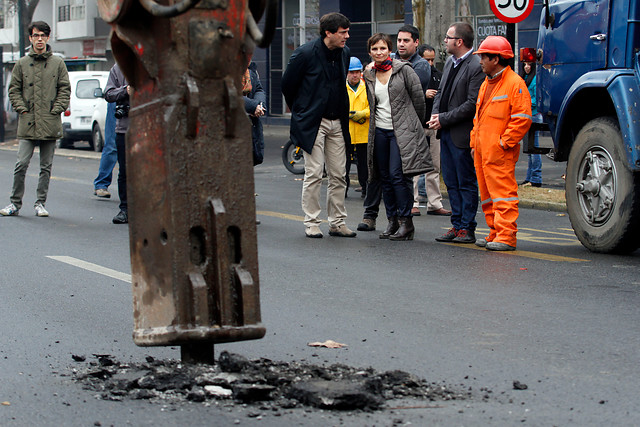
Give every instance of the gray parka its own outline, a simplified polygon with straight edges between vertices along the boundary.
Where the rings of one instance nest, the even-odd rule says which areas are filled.
[[[393,128],[401,156],[403,174],[411,176],[427,173],[434,170],[427,139],[422,125],[425,120],[426,109],[425,98],[419,78],[409,63],[393,59],[392,72],[388,84]],[[377,81],[375,74],[375,69],[365,71],[364,76],[369,104],[371,111],[367,151],[368,167],[370,180],[378,178],[378,172],[374,165],[375,112],[376,108],[375,85]]]
[[[61,113],[68,108],[71,90],[68,73],[63,59],[52,54],[50,46],[47,45],[47,50],[40,55],[32,51],[26,56],[20,59],[13,68],[8,94],[11,104],[19,116],[17,139],[42,140],[54,140],[62,137]]]

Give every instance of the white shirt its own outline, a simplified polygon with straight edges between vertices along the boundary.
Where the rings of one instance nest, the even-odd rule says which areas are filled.
[[[389,97],[388,84],[383,84],[378,80],[376,78],[375,91],[376,100],[375,123],[376,128],[379,128],[387,130],[393,130],[393,124],[391,114],[390,99]]]

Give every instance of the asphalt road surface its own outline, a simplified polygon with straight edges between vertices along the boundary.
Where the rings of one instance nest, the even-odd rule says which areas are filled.
[[[290,174],[282,166],[279,149],[286,135],[268,130],[266,163],[255,168],[262,319],[268,333],[262,340],[215,345],[216,357],[223,349],[253,358],[328,364],[339,363],[382,371],[400,369],[435,382],[472,390],[475,397],[464,401],[434,402],[373,412],[340,412],[294,409],[274,414],[257,406],[153,403],[146,401],[105,402],[73,380],[73,354],[109,354],[122,361],[141,362],[149,355],[157,359],[179,358],[179,348],[141,348],[133,345],[128,227],[111,224],[119,199],[99,200],[91,195],[99,161],[84,150],[55,156],[49,201],[50,218],[35,218],[32,208],[37,178],[37,154],[29,170],[24,206],[18,217],[0,217],[2,296],[0,300],[2,343],[0,350],[0,426],[179,425],[315,425],[458,425],[473,426],[496,425],[630,425],[640,425],[637,388],[640,350],[640,250],[629,256],[591,254],[578,243],[563,213],[521,209],[517,252],[491,253],[471,245],[441,244],[433,239],[449,227],[448,217],[417,216],[415,241],[395,242],[380,240],[377,232],[360,232],[355,239],[336,238],[306,239],[300,206],[301,177]],[[7,204],[16,152],[0,149],[0,194]],[[347,201],[348,225],[354,229],[362,215],[361,200],[354,192]],[[330,339],[348,345],[341,349],[312,348],[306,344]],[[527,390],[513,390],[514,380],[527,385]],[[479,234],[487,228],[479,212]]]

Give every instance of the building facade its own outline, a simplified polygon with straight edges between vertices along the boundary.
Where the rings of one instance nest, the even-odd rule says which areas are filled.
[[[54,51],[61,54],[66,58],[76,57],[81,58],[105,58],[110,57],[108,50],[108,38],[110,27],[100,18],[96,0],[39,0],[33,16],[33,21],[40,20],[47,22],[51,26],[52,32],[49,43]],[[3,58],[4,62],[17,59],[19,55],[19,26],[15,0],[0,0],[0,45],[3,49]],[[91,65],[90,68],[100,70],[108,70],[113,62],[101,61]],[[25,46],[29,47],[29,40],[25,40]],[[25,25],[29,25],[28,21]]]

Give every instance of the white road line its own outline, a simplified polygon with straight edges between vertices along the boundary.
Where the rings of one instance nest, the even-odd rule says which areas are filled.
[[[49,258],[61,262],[83,269],[94,272],[99,274],[126,282],[131,284],[131,275],[114,270],[95,264],[88,262],[75,258],[67,256],[46,256]]]

